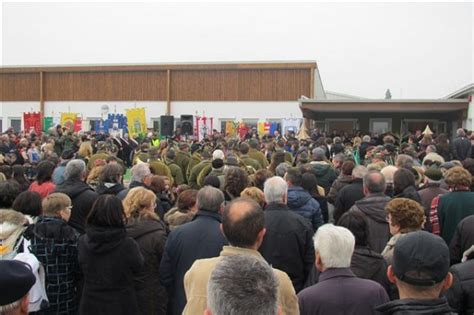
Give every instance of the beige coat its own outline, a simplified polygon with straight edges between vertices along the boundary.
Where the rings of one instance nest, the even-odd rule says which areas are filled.
[[[230,246],[225,246],[218,257],[197,260],[187,272],[184,278],[184,286],[186,294],[187,303],[183,312],[184,315],[188,315],[203,314],[207,305],[207,286],[210,275],[216,265],[221,259],[222,256],[240,255],[252,255],[264,260],[264,259],[258,251]],[[279,282],[279,304],[283,314],[299,314],[298,300],[291,281],[286,273],[273,268]]]

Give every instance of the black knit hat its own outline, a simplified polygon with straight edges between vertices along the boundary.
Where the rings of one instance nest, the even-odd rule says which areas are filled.
[[[0,260],[0,267],[0,305],[7,305],[17,301],[24,297],[35,283],[36,279],[29,265],[23,262],[15,260]]]

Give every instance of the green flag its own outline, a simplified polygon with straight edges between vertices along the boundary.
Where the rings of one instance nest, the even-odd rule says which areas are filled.
[[[43,131],[46,132],[52,127],[53,127],[53,117],[44,117],[43,120]]]

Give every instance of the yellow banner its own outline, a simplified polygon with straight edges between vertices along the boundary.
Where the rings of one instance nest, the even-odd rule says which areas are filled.
[[[147,132],[147,128],[145,114],[145,109],[143,108],[135,108],[133,109],[127,109],[126,112],[128,129],[129,135],[133,137],[141,134],[145,134]]]
[[[62,127],[64,127],[68,130],[70,130],[74,131],[75,126],[77,117],[77,113],[67,112],[65,113],[61,113],[61,119],[60,124],[61,122]]]
[[[237,132],[235,124],[235,122],[231,121],[227,121],[225,127],[225,133],[226,135],[231,137],[235,136]]]

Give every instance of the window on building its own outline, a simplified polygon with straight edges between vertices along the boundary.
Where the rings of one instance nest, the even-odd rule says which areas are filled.
[[[19,118],[11,118],[10,121],[10,125],[9,127],[13,128],[15,132],[20,132],[21,130],[21,119]]]
[[[370,130],[372,133],[381,134],[392,131],[392,119],[390,118],[373,118],[375,119],[370,119]]]

